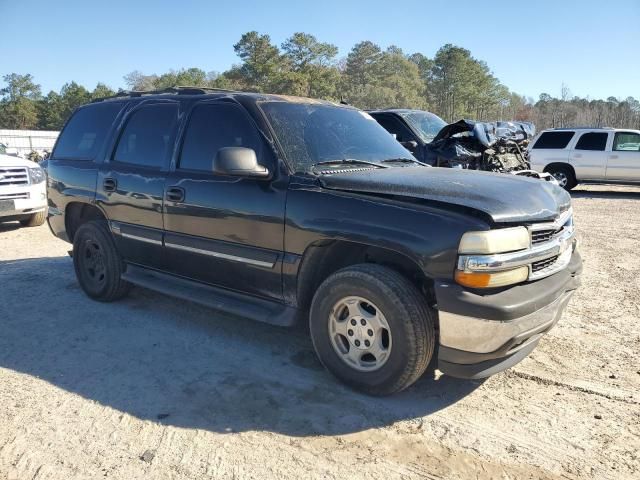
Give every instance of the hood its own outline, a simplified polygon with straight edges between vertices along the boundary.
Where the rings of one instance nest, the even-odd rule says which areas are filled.
[[[331,189],[375,194],[412,197],[430,202],[451,204],[476,210],[484,213],[497,223],[523,223],[553,220],[570,207],[571,200],[569,194],[559,187],[547,182],[507,174],[444,168],[414,167],[397,167],[341,173],[320,176],[319,180],[325,188]]]
[[[33,162],[19,157],[8,155],[0,154],[0,167],[23,167],[34,168],[38,166],[38,163]]]

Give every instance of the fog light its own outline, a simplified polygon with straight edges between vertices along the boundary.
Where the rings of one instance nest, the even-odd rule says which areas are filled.
[[[522,266],[517,268],[509,270],[497,272],[467,272],[456,270],[455,275],[455,280],[461,285],[473,288],[484,288],[499,287],[518,283],[528,280],[529,270],[527,266]]]

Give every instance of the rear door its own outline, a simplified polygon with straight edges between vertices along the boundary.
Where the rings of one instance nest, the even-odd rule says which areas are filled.
[[[176,137],[179,103],[175,101],[149,101],[140,102],[125,115],[120,132],[115,140],[109,157],[102,166],[98,175],[97,194],[97,202],[106,212],[120,250],[126,261],[155,268],[164,268],[162,252],[163,218],[162,214],[165,179]]]
[[[607,179],[619,181],[640,182],[640,132],[615,132],[613,140],[611,152],[609,152],[609,157],[606,174]]]
[[[288,177],[278,171],[276,159],[249,115],[242,106],[230,101],[205,101],[196,104],[189,114],[179,154],[167,179],[164,211],[165,241],[166,255],[170,271],[196,280],[242,292],[275,299],[282,299],[281,272],[282,268],[285,203]],[[213,160],[218,150],[224,147],[243,147],[255,149],[259,164],[266,166],[274,174],[271,179],[248,178],[215,174],[212,170]]]
[[[607,157],[606,148],[610,133],[605,131],[603,132],[587,132],[589,131],[580,134],[570,155],[570,162],[574,168],[577,177],[581,180],[601,180],[605,179],[607,162]]]

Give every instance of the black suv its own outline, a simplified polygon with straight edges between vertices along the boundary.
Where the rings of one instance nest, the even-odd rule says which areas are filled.
[[[370,394],[387,394],[401,390],[420,378],[436,351],[440,371],[454,376],[479,378],[507,368],[525,357],[557,320],[579,282],[581,261],[575,245],[570,196],[558,186],[512,176],[422,166],[368,114],[354,108],[316,100],[252,93],[176,88],[162,92],[131,92],[80,107],[70,118],[59,137],[48,166],[49,224],[54,235],[73,243],[73,261],[79,283],[89,297],[108,302],[124,296],[133,284],[283,327],[308,317],[313,344],[322,363],[341,380]]]

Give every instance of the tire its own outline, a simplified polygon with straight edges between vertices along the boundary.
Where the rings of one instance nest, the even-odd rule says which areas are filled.
[[[35,227],[43,225],[45,223],[47,214],[46,210],[41,211],[30,215],[26,218],[20,220],[20,224],[25,227]]]
[[[120,278],[125,268],[121,257],[117,250],[111,234],[105,221],[97,221],[86,222],[80,226],[74,235],[73,250],[73,260],[75,272],[81,287],[86,294],[93,299],[104,302],[110,302],[123,297],[129,292],[132,285]]]
[[[434,316],[423,295],[404,276],[389,268],[373,264],[360,264],[340,270],[325,280],[318,289],[313,298],[310,315],[310,331],[313,344],[320,361],[333,375],[352,388],[371,395],[387,395],[403,390],[419,379],[426,369],[432,357],[435,345]],[[374,328],[386,322],[388,329],[385,335],[385,328]],[[359,340],[360,346],[354,347]],[[370,343],[364,346],[368,338]],[[360,313],[351,315],[355,311]]]
[[[562,165],[550,166],[546,171],[552,175],[559,183],[561,187],[568,191],[574,188],[577,184],[574,172],[570,167]]]

